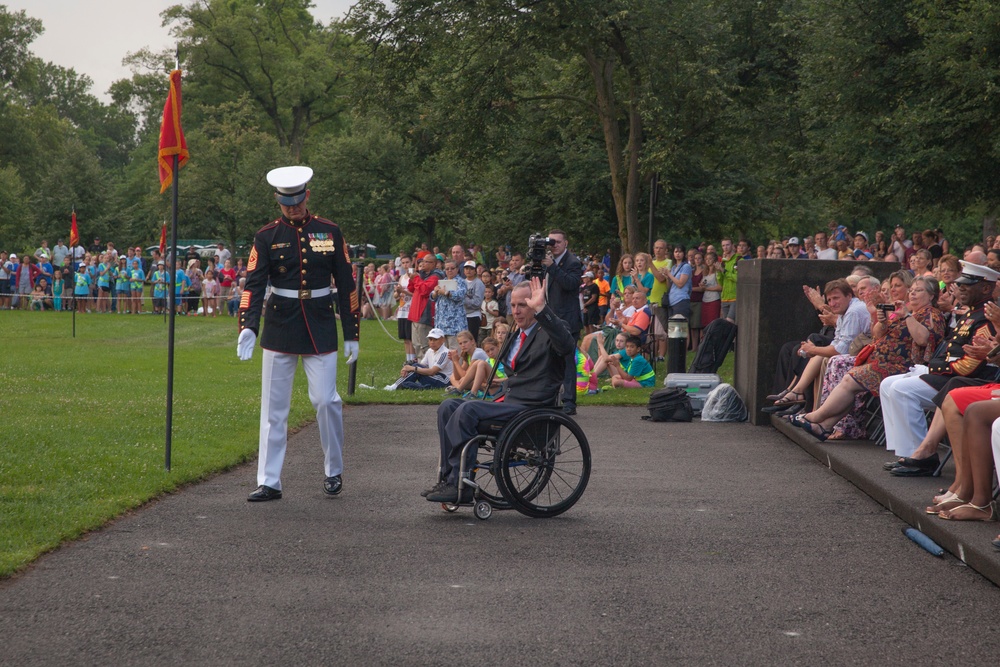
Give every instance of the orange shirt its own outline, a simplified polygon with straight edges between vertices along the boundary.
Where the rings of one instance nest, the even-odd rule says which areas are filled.
[[[610,305],[609,304],[610,284],[603,278],[595,280],[595,284],[599,287],[599,292],[598,307]]]

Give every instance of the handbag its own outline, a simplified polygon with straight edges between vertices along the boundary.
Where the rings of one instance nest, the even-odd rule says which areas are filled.
[[[854,366],[856,367],[864,365],[867,363],[875,347],[874,343],[870,343],[861,349],[855,358]]]

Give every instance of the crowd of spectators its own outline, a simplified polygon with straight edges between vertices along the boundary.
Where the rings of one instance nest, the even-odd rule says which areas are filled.
[[[80,245],[70,248],[60,239],[50,248],[47,239],[42,239],[38,248],[31,254],[0,251],[0,309],[48,310],[59,311],[76,309],[79,313],[163,314],[168,306],[167,292],[171,277],[167,269],[173,258],[169,255],[165,259],[156,248],[146,257],[141,247],[129,248],[121,254],[112,242],[103,244],[99,238],[87,249]],[[178,314],[216,316],[223,312],[235,317],[246,276],[242,258],[234,260],[229,250],[220,242],[211,258],[205,258],[192,248],[185,257],[179,257],[173,276],[175,302]]]
[[[963,249],[959,260],[937,229],[907,236],[900,227],[888,238],[877,232],[871,244],[864,233],[853,234],[853,248],[843,248],[847,230],[831,229],[837,248],[828,246],[825,233],[816,235],[801,247],[794,236],[787,245],[757,248],[760,255],[804,258],[835,250],[839,259],[853,260],[844,278],[829,282],[821,292],[806,285],[804,295],[817,310],[816,332],[803,341],[788,341],[779,353],[772,404],[763,410],[782,416],[820,441],[865,439],[871,432],[895,456],[884,464],[884,473],[898,477],[918,477],[944,473],[939,449],[950,446],[955,466],[954,478],[946,489],[930,499],[925,511],[944,520],[989,521],[997,518],[993,494],[996,465],[1000,465],[1000,400],[1000,359],[1000,306],[1000,253],[993,238]],[[866,261],[888,261],[899,266],[884,282],[875,278]],[[992,542],[1000,550],[1000,536]]]

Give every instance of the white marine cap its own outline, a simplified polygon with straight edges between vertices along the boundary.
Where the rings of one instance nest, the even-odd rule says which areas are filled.
[[[964,260],[959,260],[962,267],[962,272],[960,276],[955,282],[960,285],[969,285],[984,281],[991,282],[996,282],[1000,277],[1000,273],[986,266],[971,263]]]
[[[305,166],[290,166],[273,169],[267,173],[267,182],[275,187],[278,203],[287,206],[294,206],[302,202],[306,196],[306,186],[313,176],[313,170]]]

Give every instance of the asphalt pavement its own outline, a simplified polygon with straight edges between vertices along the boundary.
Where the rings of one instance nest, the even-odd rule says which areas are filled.
[[[486,665],[822,664],[994,664],[1000,652],[993,623],[1000,615],[1000,589],[954,556],[935,558],[902,536],[904,521],[774,429],[743,424],[667,424],[641,421],[641,408],[584,407],[577,418],[590,440],[594,460],[590,486],[578,504],[561,517],[534,520],[513,512],[495,512],[489,521],[477,521],[467,507],[452,515],[417,495],[434,481],[438,447],[433,406],[352,406],[344,409],[347,434],[345,489],[341,498],[324,497],[318,432],[311,426],[291,438],[280,501],[252,504],[244,499],[255,487],[255,464],[245,465],[162,498],[38,560],[31,568],[0,584],[0,663],[14,665],[245,665],[249,664],[428,665],[466,661]]]

